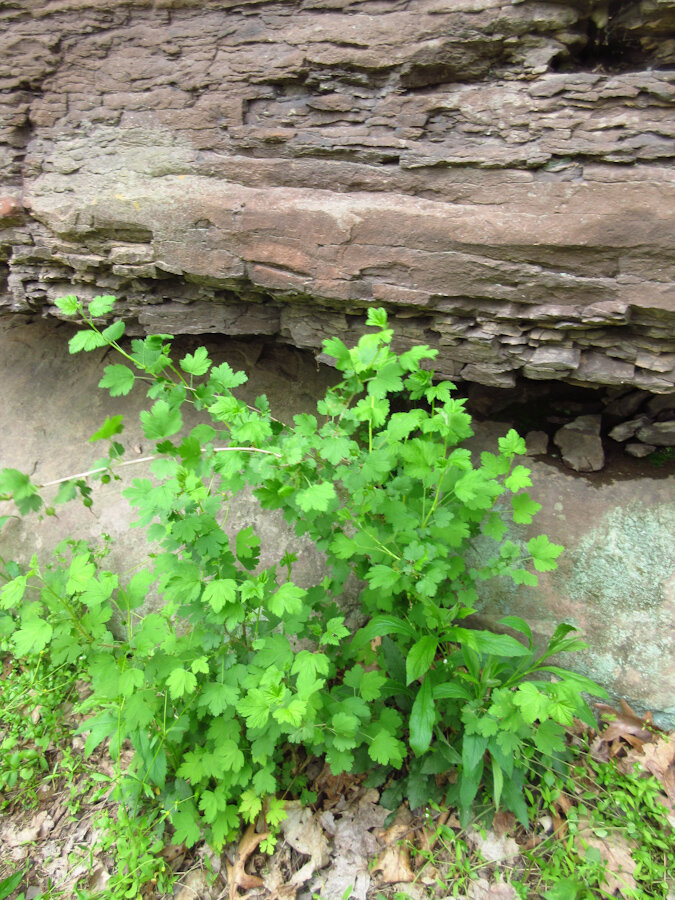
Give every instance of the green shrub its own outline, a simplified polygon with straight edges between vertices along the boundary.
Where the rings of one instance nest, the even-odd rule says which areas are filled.
[[[371,783],[382,783],[393,769],[402,773],[384,797],[393,805],[405,795],[413,808],[447,796],[467,820],[480,790],[525,821],[524,782],[538,756],[559,767],[564,753],[564,729],[577,716],[594,723],[580,692],[604,693],[589,680],[550,664],[551,655],[584,646],[561,624],[543,653],[536,652],[528,624],[511,616],[500,623],[522,637],[465,627],[485,580],[504,575],[518,584],[537,585],[535,573],[553,570],[562,548],[541,535],[522,546],[506,537],[508,523],[528,524],[540,506],[527,495],[531,473],[514,460],[526,447],[513,429],[475,464],[461,442],[472,435],[470,417],[448,381],[437,382],[423,365],[436,353],[422,345],[397,356],[384,309],[368,312],[369,332],[350,350],[337,338],[323,344],[343,377],[310,414],[296,415],[290,427],[274,419],[264,395],[250,407],[233,393],[247,378],[225,363],[214,367],[204,347],[173,362],[170,335],[152,335],[123,348],[120,320],[101,330],[94,320],[113,311],[114,297],[96,297],[86,311],[74,296],[57,301],[64,314],[83,317],[87,326],[70,340],[71,353],[111,345],[125,361],[106,366],[100,384],[114,396],[127,395],[138,380],[149,382],[150,407],[140,415],[144,435],[157,447],[150,478],[136,478],[124,492],[148,537],[162,549],[125,585],[81,541],[66,542],[46,568],[34,558],[28,570],[11,578],[0,593],[0,632],[7,648],[20,657],[45,650],[57,665],[84,656],[94,692],[87,701],[87,752],[108,738],[113,757],[128,739],[136,753],[121,788],[126,799],[160,796],[175,829],[174,840],[193,845],[203,834],[216,849],[263,813],[270,835],[262,847],[272,850],[275,830],[285,814],[280,794],[294,777],[303,754],[324,755],[333,772],[370,772]],[[298,534],[307,534],[326,556],[327,576],[308,590],[293,582],[293,553],[264,568],[259,565],[260,538],[247,526],[230,539],[223,528],[228,503],[248,484],[266,509],[281,509]],[[111,443],[94,476],[110,481],[123,454],[121,416],[114,416],[93,437]],[[27,477],[7,468],[0,475],[0,493],[13,496],[22,514],[38,508],[43,501]],[[359,598],[365,624],[351,633],[339,603],[350,574],[364,585]],[[479,566],[468,565],[469,550],[484,535],[493,540],[494,554]],[[85,478],[63,482],[54,504],[80,494],[91,503]],[[186,431],[181,410],[185,403],[204,413],[204,422]],[[156,612],[142,610],[151,587],[162,599]]]

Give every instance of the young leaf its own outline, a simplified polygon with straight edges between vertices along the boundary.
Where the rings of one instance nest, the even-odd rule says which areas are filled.
[[[209,670],[208,659],[206,656],[201,656],[194,659],[191,663],[190,667],[192,672],[196,674],[209,674],[210,668]]]
[[[271,828],[277,828],[281,822],[287,819],[288,815],[285,808],[285,800],[273,796],[269,798],[266,814],[267,823],[273,827]]]
[[[209,385],[217,391],[224,392],[241,385],[245,383],[248,379],[244,372],[235,372],[228,363],[224,362],[211,370],[209,381]]]
[[[333,338],[323,341],[323,352],[328,356],[334,358],[338,369],[344,371],[346,367],[350,365],[350,355],[349,351],[342,341],[337,338]]]
[[[132,370],[128,366],[120,364],[107,365],[104,370],[104,375],[98,384],[99,387],[109,389],[111,397],[123,396],[129,394],[133,387],[135,380],[135,376]]]
[[[551,706],[551,702],[550,698],[538,690],[537,687],[530,682],[525,682],[518,687],[513,697],[513,703],[520,708],[523,720],[529,724],[533,723],[538,719],[543,720],[547,718]]]
[[[349,629],[344,626],[344,616],[330,618],[326,625],[326,629],[320,640],[320,645],[326,644],[335,646],[339,645],[342,640],[350,634]]]
[[[245,821],[251,823],[256,819],[262,808],[262,801],[253,790],[249,789],[242,793],[238,809]]]
[[[89,329],[77,332],[69,341],[69,351],[72,355],[83,350],[87,352],[107,345],[105,338],[99,333]]]
[[[10,495],[23,515],[24,513],[22,507],[22,503],[34,500],[40,500],[37,496],[37,487],[31,482],[29,477],[17,469],[11,468],[5,468],[0,471],[0,494],[7,495],[1,499],[9,499]],[[29,506],[27,510],[33,507]]]
[[[217,682],[212,682],[204,686],[200,691],[199,704],[200,707],[207,707],[212,716],[216,717],[221,715],[229,706],[234,706],[239,696],[238,689],[230,685]]]
[[[171,822],[175,830],[172,840],[172,844],[180,844],[185,843],[186,847],[191,848],[201,837],[201,829],[194,809],[186,808],[184,804],[178,811],[171,814]]]
[[[505,479],[504,484],[511,492],[515,493],[525,487],[531,487],[532,485],[530,474],[530,470],[521,465],[517,465],[513,470],[509,476]]]
[[[205,586],[202,598],[217,613],[221,612],[224,606],[236,602],[236,582],[232,579],[214,579]]]
[[[307,591],[291,582],[286,582],[271,596],[267,602],[267,606],[273,614],[281,618],[286,614],[293,616],[301,612]]]
[[[403,388],[403,382],[401,378],[403,371],[397,361],[391,360],[380,367],[377,372],[376,376],[368,382],[368,393],[375,398],[384,398],[387,394],[401,391]]]
[[[119,728],[118,715],[105,711],[90,719],[87,720],[78,727],[74,734],[79,734],[89,732],[88,736],[85,742],[84,751],[85,758],[89,757],[93,751],[104,740],[114,734]]]
[[[366,577],[372,589],[382,589],[389,592],[400,581],[400,574],[387,565],[378,564],[370,568],[366,575]]]
[[[125,322],[118,320],[105,328],[101,333],[106,342],[112,343],[118,340],[124,334],[125,328]]]
[[[369,308],[367,314],[366,325],[379,328],[386,328],[388,320],[387,314],[385,308]]]
[[[511,498],[511,502],[513,511],[513,521],[517,524],[530,524],[534,515],[541,509],[541,504],[533,501],[527,493],[523,493]]]
[[[128,698],[132,696],[136,690],[144,683],[144,674],[140,669],[134,668],[130,668],[120,673],[119,682],[118,681],[120,695]]]
[[[260,548],[260,539],[254,532],[252,526],[248,526],[238,531],[235,542],[235,552],[238,560],[250,571],[254,569],[258,563]]]
[[[253,777],[252,783],[255,790],[259,795],[274,794],[277,789],[277,782],[273,774],[271,765],[257,771]]]
[[[381,689],[387,681],[386,676],[382,673],[376,670],[371,670],[364,673],[359,686],[359,691],[364,701],[371,702],[377,699],[381,696]]]
[[[419,345],[412,348],[408,351],[402,354],[399,358],[400,365],[407,371],[413,371],[417,369],[422,359],[434,359],[438,354],[438,349],[432,349],[427,345]]]
[[[32,653],[38,653],[46,647],[52,637],[53,631],[52,625],[48,622],[38,618],[25,618],[23,621],[23,627],[19,629],[13,634],[12,638],[15,654],[19,657],[26,656]]]
[[[563,727],[557,723],[549,719],[540,723],[534,734],[534,743],[538,750],[545,756],[552,756],[564,750],[565,746],[565,731]]]
[[[111,312],[116,301],[116,297],[109,295],[101,295],[93,298],[88,305],[89,313],[92,318],[100,317],[106,315]]]
[[[55,304],[65,315],[70,316],[76,315],[81,310],[81,305],[76,296],[72,295],[68,295],[54,300]]]
[[[227,805],[224,809],[219,812],[216,819],[213,823],[211,832],[214,849],[220,852],[224,844],[229,837],[236,835],[240,824],[239,817],[235,806],[231,805]]]
[[[89,554],[87,553],[74,558],[69,568],[67,581],[65,590],[68,595],[72,595],[85,590],[95,575],[96,569],[95,565],[91,563]]]
[[[406,661],[406,684],[408,685],[425,674],[430,668],[435,656],[438,645],[438,639],[430,635],[426,635],[419,640],[413,645],[408,653]]]
[[[228,739],[219,742],[214,752],[214,756],[221,767],[225,771],[239,772],[245,765],[245,758],[243,753],[234,740]]]
[[[564,550],[563,546],[551,543],[546,535],[542,535],[532,538],[528,543],[527,547],[532,557],[535,568],[539,572],[551,571],[557,568],[557,564],[555,561]]]
[[[111,417],[107,417],[103,425],[89,438],[89,442],[95,442],[99,440],[108,439],[122,432],[124,428],[123,421],[123,415],[116,415]]]
[[[244,697],[239,700],[237,704],[237,709],[238,713],[246,718],[248,727],[252,729],[264,728],[269,718],[270,712],[270,705],[269,700],[263,691],[257,689],[253,689]]]
[[[368,753],[371,759],[382,765],[390,765],[396,768],[400,768],[402,764],[405,754],[405,747],[402,742],[396,739],[389,731],[382,729],[376,735],[368,747]]]
[[[524,455],[527,450],[524,439],[512,428],[505,437],[499,438],[498,443],[499,447],[499,451],[510,459],[515,455]]]
[[[322,512],[327,511],[332,501],[336,499],[336,493],[333,484],[329,482],[319,482],[303,490],[299,491],[296,498],[298,505],[305,513],[314,510]]]
[[[196,690],[197,683],[196,675],[182,668],[175,668],[166,680],[172,699],[177,699]]]
[[[181,367],[185,372],[194,376],[202,376],[208,371],[211,365],[211,361],[208,355],[206,348],[202,347],[198,347],[193,355],[189,353],[180,361]]]
[[[7,610],[14,608],[19,604],[24,595],[27,584],[27,576],[18,576],[4,586],[0,592],[0,608]]]
[[[166,400],[157,400],[150,411],[145,410],[140,413],[140,418],[145,436],[150,440],[160,441],[180,431],[183,426],[182,416],[179,410],[171,408]]]
[[[301,650],[296,656],[291,669],[291,674],[297,674],[296,684],[298,693],[304,696],[308,695],[309,690],[317,684],[316,678],[317,674],[328,675],[330,663],[327,656],[322,653],[314,653],[307,650]],[[320,679],[322,685],[324,680]]]

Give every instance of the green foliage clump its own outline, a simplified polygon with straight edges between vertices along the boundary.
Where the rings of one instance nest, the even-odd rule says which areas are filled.
[[[273,850],[275,830],[285,815],[281,794],[297,772],[287,761],[324,754],[333,772],[367,772],[375,785],[400,772],[382,798],[393,807],[405,796],[412,809],[439,800],[457,803],[466,822],[478,796],[528,819],[523,788],[538,757],[562,769],[565,727],[577,716],[594,723],[581,692],[604,693],[593,682],[550,664],[552,655],[582,647],[568,624],[559,626],[545,651],[537,652],[527,623],[512,615],[501,620],[507,634],[466,627],[484,581],[499,576],[534,587],[537,572],[552,571],[563,548],[538,535],[523,546],[507,537],[508,523],[529,524],[540,506],[529,497],[530,472],[515,460],[526,449],[513,429],[476,463],[461,443],[472,434],[470,417],[449,381],[435,382],[428,364],[436,352],[423,345],[397,355],[384,309],[371,309],[366,323],[373,328],[351,350],[336,338],[323,343],[343,378],[317,405],[317,415],[296,415],[291,426],[275,420],[263,395],[250,407],[234,393],[247,377],[226,364],[214,365],[203,347],[174,362],[169,335],[152,335],[123,346],[124,322],[100,329],[94,320],[113,311],[114,298],[103,296],[84,307],[74,296],[57,301],[64,314],[82,317],[87,325],[70,340],[71,353],[110,345],[125,361],[106,366],[100,385],[114,397],[128,394],[138,381],[149,382],[150,407],[140,414],[143,433],[156,446],[150,477],[136,478],[124,491],[149,539],[161,549],[125,584],[80,541],[61,546],[53,563],[42,568],[36,558],[0,592],[0,634],[6,648],[21,659],[45,651],[57,666],[82,658],[94,691],[84,704],[87,753],[107,739],[114,757],[128,740],[136,754],[120,790],[129,802],[159,797],[174,828],[174,841],[192,845],[203,836],[217,849],[262,815],[271,834],[262,849]],[[328,573],[321,583],[305,589],[293,581],[294,554],[261,567],[259,538],[249,525],[230,537],[223,526],[228,503],[248,484],[265,509],[280,509],[299,535],[306,534],[325,555]],[[113,480],[122,454],[123,418],[114,415],[91,439],[111,442],[93,475]],[[15,469],[0,472],[0,493],[14,497],[21,514],[41,508],[39,489]],[[348,626],[339,602],[350,575],[361,579],[362,628]],[[80,495],[91,504],[86,479],[63,481],[53,505]],[[471,547],[490,538],[495,551],[480,564],[469,564]],[[203,413],[203,422],[188,430],[182,415],[186,403]],[[152,612],[143,607],[150,590],[162,600]]]

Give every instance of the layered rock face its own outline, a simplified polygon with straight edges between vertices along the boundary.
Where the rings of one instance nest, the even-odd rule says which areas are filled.
[[[57,313],[52,300],[65,293],[115,293],[140,330],[265,336],[315,350],[327,335],[360,332],[368,305],[388,307],[400,341],[422,340],[439,348],[438,370],[454,378],[508,388],[517,378],[564,380],[590,386],[626,386],[663,395],[675,390],[675,298],[673,291],[675,176],[673,167],[675,0],[292,0],[122,0],[112,5],[100,0],[0,1],[0,305],[9,311]]]

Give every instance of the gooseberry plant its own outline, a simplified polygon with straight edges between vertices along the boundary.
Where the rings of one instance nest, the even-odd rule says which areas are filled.
[[[155,551],[126,584],[82,542],[66,541],[46,567],[34,557],[25,572],[10,571],[0,596],[0,641],[16,656],[47,652],[56,665],[83,659],[93,690],[84,705],[87,753],[106,740],[114,757],[127,740],[136,754],[122,784],[127,801],[159,797],[171,819],[175,841],[193,844],[203,835],[217,849],[261,815],[269,835],[262,848],[271,851],[284,810],[290,758],[323,755],[333,772],[368,772],[372,782],[390,780],[389,800],[407,798],[412,808],[444,799],[457,803],[466,820],[478,796],[505,806],[526,822],[525,780],[538,756],[562,765],[565,727],[576,717],[595,722],[580,692],[604,695],[595,683],[550,663],[552,655],[582,648],[570,625],[560,625],[544,650],[536,650],[528,623],[513,615],[500,620],[506,634],[466,627],[486,580],[502,576],[535,587],[536,573],[553,570],[562,548],[541,535],[521,544],[507,537],[508,523],[529,524],[540,506],[525,491],[531,484],[529,469],[515,461],[526,445],[513,429],[477,461],[459,444],[472,435],[471,419],[449,381],[436,382],[428,365],[437,352],[421,345],[397,355],[384,309],[368,311],[369,331],[350,349],[336,337],[323,343],[342,378],[317,405],[317,415],[297,414],[287,426],[274,418],[264,395],[250,407],[235,394],[247,377],[225,363],[214,365],[203,347],[175,361],[169,335],[153,335],[123,343],[124,323],[100,324],[114,309],[114,297],[96,297],[86,306],[70,295],[56,302],[62,313],[85,322],[69,342],[71,353],[111,346],[122,360],[106,366],[100,384],[114,397],[128,394],[138,382],[148,383],[149,408],[139,414],[143,433],[155,445],[150,477],[136,477],[124,491]],[[260,540],[250,525],[228,535],[225,522],[229,502],[248,484],[264,509],[280,509],[299,535],[306,533],[325,556],[327,573],[322,582],[306,589],[293,580],[294,555],[287,553],[272,565],[260,565]],[[122,416],[112,416],[91,439],[109,441],[109,450],[90,475],[110,482],[123,464]],[[42,507],[39,488],[17,469],[0,473],[0,494],[13,499],[22,515]],[[341,602],[349,576],[358,578],[361,625],[348,628]],[[64,478],[52,506],[79,494],[90,504],[89,477]],[[469,564],[476,540],[491,542],[494,551]],[[204,419],[189,429],[183,421],[186,403]]]

